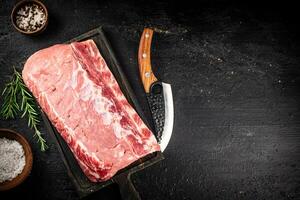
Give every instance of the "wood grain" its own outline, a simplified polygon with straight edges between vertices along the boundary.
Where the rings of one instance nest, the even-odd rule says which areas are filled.
[[[151,65],[151,45],[153,34],[153,30],[149,28],[145,28],[143,32],[140,40],[138,56],[139,67],[140,75],[144,88],[146,93],[149,93],[152,82],[153,83],[157,81],[157,79],[153,73]]]

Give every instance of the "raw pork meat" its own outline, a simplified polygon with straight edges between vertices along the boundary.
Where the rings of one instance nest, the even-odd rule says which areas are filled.
[[[102,57],[93,40],[88,40],[83,42],[76,42],[69,44],[63,44],[55,45],[37,52],[28,59],[24,67],[22,74],[24,82],[36,98],[45,113],[69,146],[83,171],[91,181],[95,182],[110,179],[116,172],[142,157],[150,153],[161,150],[154,136],[144,123],[136,112],[128,102],[120,89],[118,84]]]

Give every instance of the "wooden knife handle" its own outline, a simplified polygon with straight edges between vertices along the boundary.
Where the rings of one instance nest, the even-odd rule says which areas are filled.
[[[153,83],[157,81],[157,79],[153,73],[152,71],[150,55],[152,38],[153,34],[153,30],[149,28],[145,28],[143,32],[141,37],[139,46],[138,59],[140,75],[144,88],[146,93],[149,93],[152,82]]]

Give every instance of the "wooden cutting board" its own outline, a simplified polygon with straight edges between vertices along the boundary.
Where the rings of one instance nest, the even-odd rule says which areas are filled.
[[[84,174],[78,164],[71,151],[66,143],[48,119],[46,115],[42,111],[42,116],[49,133],[50,133],[56,143],[69,175],[76,188],[80,197],[84,197],[109,185],[115,182],[119,184],[120,190],[122,197],[126,199],[129,198],[139,199],[139,195],[135,190],[130,180],[130,175],[135,172],[143,169],[163,159],[163,156],[161,152],[156,152],[145,157],[118,172],[112,179],[103,182],[95,183],[91,182]],[[111,71],[114,75],[122,91],[129,102],[148,126],[150,126],[146,119],[138,102],[135,95],[132,90],[115,56],[107,39],[106,38],[102,26],[81,35],[67,42],[68,43],[76,41],[81,41],[89,39],[93,39]]]

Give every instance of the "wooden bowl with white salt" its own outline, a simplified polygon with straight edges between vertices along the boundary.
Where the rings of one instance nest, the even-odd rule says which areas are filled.
[[[12,130],[8,129],[0,129],[0,158],[1,156],[0,163],[0,191],[8,190],[14,188],[19,185],[27,178],[30,173],[32,168],[33,158],[32,151],[30,146],[27,140],[20,134]]]
[[[48,24],[48,12],[46,7],[44,4],[37,0],[23,0],[19,2],[14,6],[14,7],[11,14],[11,21],[15,29],[20,32],[27,35],[36,35],[44,31],[46,28]]]

